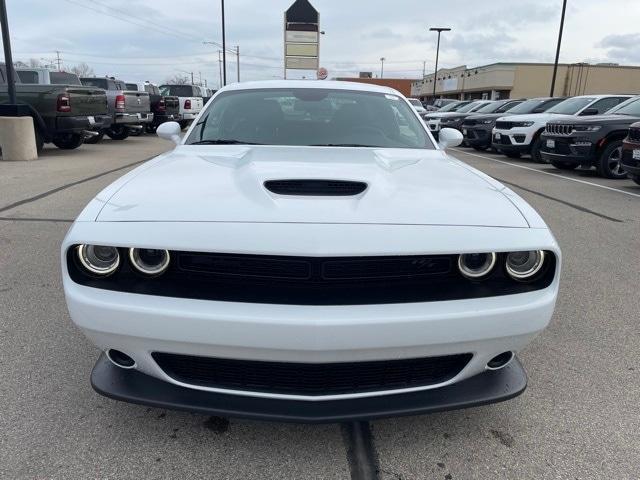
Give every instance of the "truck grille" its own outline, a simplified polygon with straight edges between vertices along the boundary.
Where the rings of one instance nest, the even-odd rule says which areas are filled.
[[[313,396],[334,395],[413,388],[439,384],[450,380],[460,373],[473,357],[470,353],[445,356],[398,360],[316,364],[310,363],[275,362],[237,360],[154,352],[152,356],[161,369],[174,380],[191,385],[212,388],[278,394]]]
[[[574,126],[569,124],[560,124],[548,123],[546,127],[546,132],[553,135],[564,136],[570,136],[574,131]]]

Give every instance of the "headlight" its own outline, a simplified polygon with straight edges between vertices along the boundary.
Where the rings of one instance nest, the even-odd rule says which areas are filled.
[[[137,271],[146,275],[153,276],[162,274],[168,267],[170,262],[170,255],[167,250],[153,249],[145,249],[131,248],[129,251],[129,258],[133,266]]]
[[[529,127],[533,126],[535,122],[529,121],[525,122],[513,122],[513,126],[516,127]]]
[[[109,246],[89,245],[79,245],[77,248],[77,256],[81,264],[90,274],[102,276],[106,276],[111,274],[116,271],[120,263],[120,256],[117,248]]]
[[[586,126],[575,125],[574,128],[575,131],[584,132],[596,132],[598,131],[603,127],[598,125]]]
[[[532,278],[542,269],[545,259],[545,251],[535,250],[537,251],[528,251],[512,252],[507,255],[506,262],[506,269],[508,274],[515,280],[527,280]]]
[[[463,254],[458,256],[458,266],[461,273],[466,277],[472,279],[478,279],[487,275],[491,272],[496,262],[496,253],[474,253],[472,254]]]

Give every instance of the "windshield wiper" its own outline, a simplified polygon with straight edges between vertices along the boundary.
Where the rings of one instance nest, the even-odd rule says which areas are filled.
[[[191,143],[188,145],[262,145],[264,144],[243,141],[231,139],[218,139],[214,140],[203,140]]]
[[[309,146],[316,147],[353,147],[374,148],[383,148],[377,145],[358,144],[352,143],[345,143],[343,144],[314,144]]]

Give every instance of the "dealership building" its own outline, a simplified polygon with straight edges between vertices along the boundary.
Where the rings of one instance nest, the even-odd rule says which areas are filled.
[[[545,63],[495,63],[488,65],[470,68],[466,66],[438,70],[436,80],[436,98],[467,99],[492,99],[541,97],[549,95],[553,71],[553,64]],[[554,92],[554,96],[571,96],[589,94],[640,94],[640,67],[630,66],[620,66],[616,64],[595,64],[579,63],[577,64],[559,64]],[[433,99],[434,74],[428,74],[423,79],[412,82],[411,95],[424,100]]]

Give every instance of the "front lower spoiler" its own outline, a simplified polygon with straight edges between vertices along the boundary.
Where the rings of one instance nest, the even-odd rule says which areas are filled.
[[[95,365],[91,375],[91,386],[100,394],[118,400],[161,408],[187,411],[225,417],[304,423],[331,423],[423,414],[478,406],[508,400],[521,394],[527,386],[527,375],[516,357],[507,367],[496,371],[487,371],[452,385],[425,391],[344,400],[314,401],[287,400],[250,397],[231,394],[214,393],[177,386],[134,370],[121,369],[113,365],[103,353]]]

